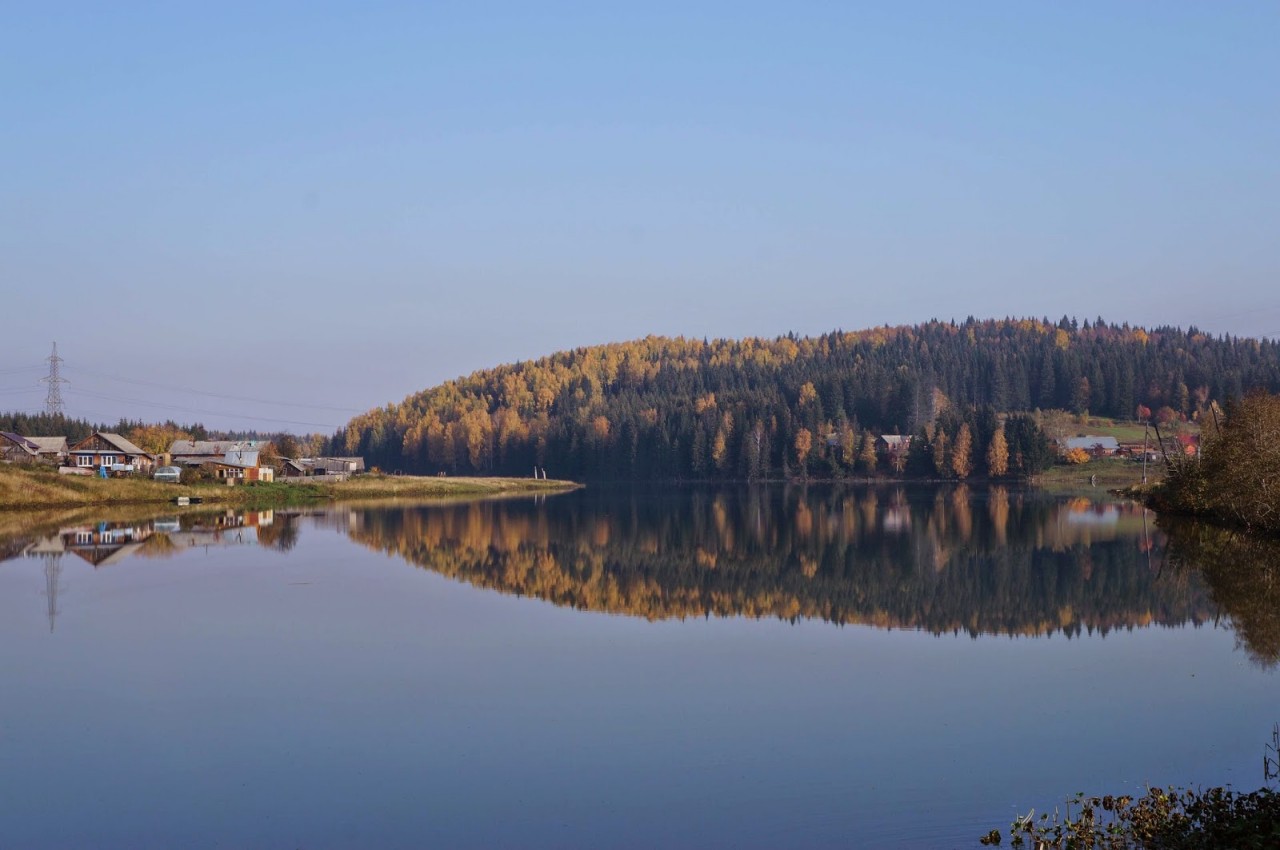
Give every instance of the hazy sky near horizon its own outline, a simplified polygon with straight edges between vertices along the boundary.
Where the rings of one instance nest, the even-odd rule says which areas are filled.
[[[0,410],[42,408],[41,363],[55,339],[65,360],[67,413],[100,420],[172,418],[220,427],[330,431],[354,413],[477,369],[584,345],[658,334],[717,337],[816,333],[941,318],[1078,315],[1141,324],[1192,324],[1219,333],[1280,336],[1280,49],[1280,5],[1273,3],[642,3],[619,8],[594,3],[0,3],[0,357]]]

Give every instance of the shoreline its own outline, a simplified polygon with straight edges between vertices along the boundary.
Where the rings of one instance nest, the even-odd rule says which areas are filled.
[[[55,472],[0,467],[0,511],[12,512],[51,509],[171,504],[180,497],[200,500],[199,504],[212,506],[275,507],[302,506],[338,501],[401,499],[440,499],[563,493],[582,488],[582,484],[570,481],[519,478],[394,476],[372,474],[345,481],[328,483],[318,481],[257,483],[230,486],[214,484],[183,485],[157,482],[147,479],[102,479],[61,475]]]
[[[443,499],[546,494],[569,492],[586,486],[574,481],[500,477],[398,476],[374,473],[335,483],[306,479],[301,481],[241,484],[232,486],[211,483],[188,485],[156,482],[149,479],[103,479],[62,475],[48,470],[0,466],[0,511],[18,511],[173,503],[179,496],[202,500],[199,504],[271,508],[308,505],[337,501],[403,499]],[[1031,478],[993,478],[978,475],[963,480],[927,477],[865,476],[718,481],[679,480],[664,483],[680,486],[707,484],[730,485],[756,484],[794,486],[818,485],[886,486],[919,485],[1022,486],[1054,492],[1095,492],[1135,499],[1133,491],[1139,488],[1140,472],[1124,464],[1105,462],[1073,467],[1057,467]],[[1097,483],[1093,486],[1089,478],[1097,472]]]

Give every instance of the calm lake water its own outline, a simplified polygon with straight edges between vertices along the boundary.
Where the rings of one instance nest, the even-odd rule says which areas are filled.
[[[1261,785],[1263,746],[1280,714],[1277,591],[1194,566],[1206,551],[1231,562],[1273,557],[1193,529],[1182,545],[1137,507],[999,489],[589,490],[557,497],[447,505],[341,506],[314,511],[0,515],[0,847],[282,847],[964,847],[1032,806],[1043,812],[1074,792],[1141,792],[1147,783]]]

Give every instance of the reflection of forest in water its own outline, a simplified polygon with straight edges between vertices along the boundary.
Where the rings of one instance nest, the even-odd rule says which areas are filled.
[[[1032,491],[957,488],[745,488],[737,490],[641,492],[587,491],[550,498],[407,506],[381,504],[281,511],[216,510],[156,518],[145,505],[121,510],[108,520],[91,510],[0,516],[0,559],[39,558],[45,565],[50,626],[54,623],[63,557],[73,557],[99,569],[137,558],[175,558],[190,550],[254,545],[289,554],[298,541],[303,520],[474,586],[543,599],[559,605],[656,619],[707,615],[819,619],[945,633],[1038,635],[1228,620],[1250,658],[1267,666],[1280,662],[1280,539],[1254,536],[1196,521],[1161,519],[1158,531],[1151,515],[1135,504],[1056,499]]]
[[[1200,574],[1209,587],[1213,602],[1230,620],[1239,644],[1255,663],[1265,666],[1273,666],[1280,662],[1280,538],[1255,535],[1194,520],[1172,517],[1161,520],[1161,526],[1167,531],[1169,559],[1180,571]]]
[[[659,619],[708,615],[818,619],[944,633],[1038,635],[1205,622],[1217,611],[1196,571],[1165,569],[1164,540],[1137,505],[1056,500],[1027,491],[958,488],[775,488],[635,494],[589,491],[539,502],[484,502],[453,506],[353,509],[347,531],[354,540],[472,585],[543,599],[563,606]]]

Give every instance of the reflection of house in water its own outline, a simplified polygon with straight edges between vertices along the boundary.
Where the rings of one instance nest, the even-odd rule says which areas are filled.
[[[94,525],[74,527],[60,530],[59,535],[66,550],[80,557],[97,568],[117,563],[137,551],[153,533],[150,524],[142,525],[104,523]]]
[[[176,531],[167,532],[170,539],[177,546],[190,548],[253,545],[259,544],[259,529],[271,526],[274,522],[274,511],[248,511],[238,512],[229,510],[223,513],[195,515],[191,525]]]
[[[160,517],[144,522],[97,523],[64,527],[43,537],[19,537],[0,545],[0,562],[21,555],[43,561],[49,628],[53,632],[59,611],[58,596],[65,588],[61,581],[64,554],[74,554],[96,568],[115,564],[134,555],[162,557],[197,547],[222,547],[259,544],[259,531],[267,536],[268,544],[281,535],[281,529],[273,529],[275,515],[273,511],[227,512],[221,513]]]
[[[885,533],[898,534],[908,531],[912,526],[912,514],[911,507],[903,491],[897,490],[893,495],[890,503],[885,511],[882,523],[882,529]]]
[[[313,523],[318,528],[332,529],[342,533],[351,533],[357,531],[361,528],[363,514],[347,507],[340,507],[327,510],[309,513]]]
[[[1070,505],[1066,517],[1067,525],[1099,527],[1116,526],[1120,519],[1120,511],[1116,505],[1107,505],[1092,503],[1084,506],[1074,504]]]
[[[114,564],[142,551],[152,543],[169,543],[176,547],[195,547],[251,545],[259,543],[259,529],[271,526],[274,521],[274,511],[227,512],[212,514],[199,514],[187,517],[164,517],[142,523],[101,523],[61,528],[57,533],[28,544],[21,550],[29,557],[57,558],[66,553],[75,554],[96,568]],[[162,545],[154,548],[157,555],[165,550]]]

